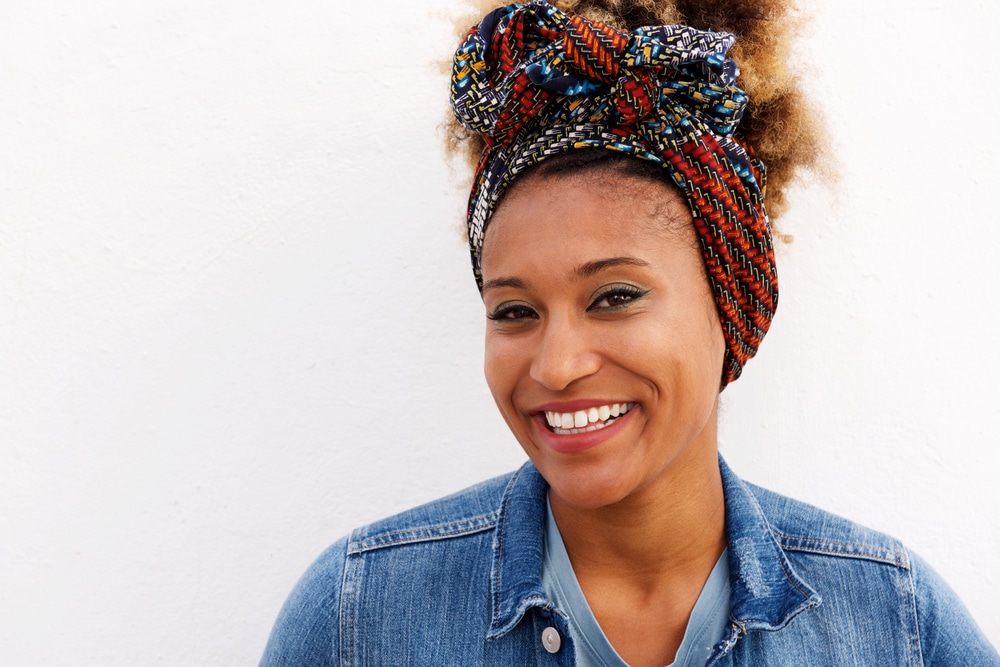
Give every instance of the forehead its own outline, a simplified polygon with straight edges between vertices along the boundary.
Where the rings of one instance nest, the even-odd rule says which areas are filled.
[[[531,177],[513,187],[493,215],[485,235],[482,253],[483,278],[488,280],[498,274],[584,263],[603,257],[622,256],[660,255],[669,247],[694,247],[695,237],[687,205],[678,191],[668,184],[648,179],[598,172],[554,177]]]

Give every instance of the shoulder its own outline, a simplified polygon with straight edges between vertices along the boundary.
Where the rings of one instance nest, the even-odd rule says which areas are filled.
[[[910,553],[900,541],[890,536],[804,502],[793,499],[750,483],[744,482],[758,503],[776,540],[785,551],[812,554],[834,558],[859,559],[905,569],[910,568]]]
[[[295,586],[275,623],[261,666],[295,666],[323,667],[341,662],[384,665],[455,664],[455,657],[480,654],[493,619],[491,594],[500,542],[507,547],[529,538],[519,534],[506,543],[496,536],[534,511],[540,515],[538,499],[541,478],[531,465],[356,529],[321,554]]]
[[[301,577],[286,600],[274,624],[261,661],[261,667],[323,666],[331,665],[335,649],[339,644],[339,625],[338,621],[347,541],[346,537],[333,544],[318,557]]]
[[[510,484],[526,472],[524,468],[358,528],[326,549],[303,574],[283,605],[272,631],[260,665],[270,667],[299,666],[317,667],[339,664],[342,645],[352,645],[360,634],[358,627],[397,627],[408,611],[421,608],[428,613],[428,600],[438,599],[454,582],[486,581],[491,561],[481,557],[489,551]],[[458,607],[453,596],[447,606]],[[378,664],[394,664],[388,657]]]
[[[349,535],[347,550],[352,555],[371,550],[407,544],[453,538],[490,530],[496,527],[504,495],[514,478],[522,473],[523,469],[493,478],[447,496],[358,528]]]
[[[897,539],[827,511],[743,481],[758,504],[775,539],[798,574],[821,596],[823,601],[816,610],[818,619],[842,625],[848,617],[858,621],[861,611],[866,625],[881,625],[880,639],[867,641],[885,642],[892,633],[901,633],[899,645],[908,645],[915,653],[917,664],[930,665],[971,664],[1000,667],[1000,658],[952,589],[927,563]]]
[[[926,665],[972,664],[993,667],[1000,667],[1000,656],[992,646],[958,597],[946,582],[919,556],[911,553],[911,578],[914,589],[914,604],[919,621],[921,646]]]

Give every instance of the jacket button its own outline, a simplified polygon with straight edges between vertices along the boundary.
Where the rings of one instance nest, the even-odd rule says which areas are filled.
[[[559,651],[561,644],[561,638],[559,632],[553,627],[546,627],[542,633],[542,644],[546,651],[553,654]]]

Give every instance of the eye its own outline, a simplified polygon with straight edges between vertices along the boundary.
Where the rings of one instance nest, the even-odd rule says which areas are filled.
[[[537,318],[537,313],[530,306],[520,303],[502,303],[495,310],[487,315],[488,319],[496,321],[520,321]]]
[[[598,293],[593,302],[587,309],[588,312],[604,310],[614,310],[626,307],[631,303],[643,297],[648,291],[629,284],[615,284],[601,288]]]

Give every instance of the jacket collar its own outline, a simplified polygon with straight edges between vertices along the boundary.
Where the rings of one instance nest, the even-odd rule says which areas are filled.
[[[526,462],[513,476],[507,486],[499,508],[497,529],[494,536],[491,575],[492,614],[488,638],[492,639],[504,634],[515,627],[528,608],[550,604],[542,584],[541,573],[543,558],[547,484],[533,464]]]
[[[821,603],[821,598],[795,571],[775,537],[764,513],[748,486],[734,474],[720,455],[719,460],[725,499],[731,594],[731,617],[734,622],[726,642],[726,650],[750,629],[776,630],[782,628],[797,614]],[[491,621],[488,638],[501,636],[516,626],[528,609],[551,605],[541,581],[547,484],[535,467],[529,461],[514,473],[502,497],[493,545],[493,562],[491,570]]]
[[[796,572],[776,538],[767,518],[749,487],[734,473],[720,455],[719,460],[726,506],[726,523],[731,593],[731,619],[735,622],[727,642],[728,647],[749,630],[779,630],[802,611],[820,604],[821,598],[805,580]]]

